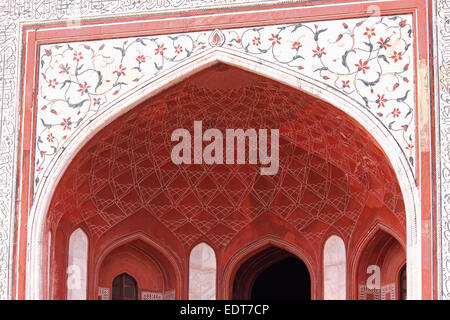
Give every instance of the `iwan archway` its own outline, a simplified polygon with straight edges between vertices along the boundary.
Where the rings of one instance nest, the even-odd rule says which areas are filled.
[[[143,219],[152,216],[150,228],[164,227],[171,230],[172,243],[180,250],[180,266],[186,257],[183,253],[204,238],[214,243],[217,256],[225,257],[255,240],[246,231],[259,225],[263,217],[270,216],[272,222],[282,224],[292,218],[296,221],[297,228],[279,227],[292,237],[295,229],[304,232],[299,237],[310,235],[318,243],[307,250],[321,252],[322,236],[335,233],[346,239],[348,246],[352,241],[352,235],[360,236],[365,230],[358,218],[362,213],[374,224],[378,218],[390,224],[395,233],[406,242],[408,298],[420,298],[420,240],[419,209],[415,183],[406,161],[393,137],[368,111],[347,97],[312,80],[303,78],[294,73],[221,48],[210,50],[183,63],[175,73],[169,73],[142,85],[123,96],[82,126],[52,164],[49,176],[39,185],[30,220],[27,273],[27,298],[48,298],[48,255],[49,231],[64,227],[66,232],[82,224],[91,230],[93,237],[99,239],[110,231],[129,232],[133,225],[141,231],[142,226],[128,217],[137,213]],[[259,177],[251,165],[231,170],[230,178],[240,174],[242,186],[225,190],[221,184],[213,181],[180,181],[170,180],[176,175],[194,177],[198,168],[194,166],[177,168],[170,160],[164,150],[171,147],[169,131],[181,127],[191,130],[193,120],[200,116],[207,127],[224,129],[231,125],[245,127],[249,118],[254,126],[280,126],[280,173],[271,178]],[[91,180],[93,163],[81,161],[82,155],[94,155],[96,159],[110,159],[111,153],[101,149],[99,141],[123,153],[123,159],[117,153],[112,161],[105,160],[104,169],[99,166],[96,194],[92,193],[92,185],[82,192],[82,179]],[[134,195],[131,191],[136,185],[136,174],[126,170],[135,170],[150,153],[153,158],[146,164],[159,162],[159,169],[164,168],[153,178],[146,179]],[[251,105],[258,100],[264,112],[239,109],[198,110],[198,101],[215,103],[225,99],[227,107]],[[207,192],[213,185],[228,195],[242,196],[240,211],[229,200],[215,199]],[[97,204],[83,212],[78,210],[96,195],[103,206],[103,214],[115,216],[101,227]],[[349,164],[350,157],[338,159],[330,146],[353,153],[357,157],[353,164]],[[215,173],[219,177],[227,176],[227,169],[220,166],[211,167],[203,166],[200,171]],[[196,230],[179,230],[188,219],[191,224],[194,217],[203,222]],[[58,184],[87,196],[83,198],[58,192]],[[304,186],[288,183],[287,175],[296,172],[298,181],[304,181]],[[196,199],[201,203],[181,202],[195,186],[197,195],[188,199]],[[179,283],[177,297],[183,298],[187,293],[187,283]],[[228,231],[220,227],[227,217],[237,222]],[[73,207],[57,208],[58,202],[67,202],[70,198],[77,203]],[[111,178],[115,189],[103,190],[101,185]],[[121,206],[116,199],[129,203],[142,202],[142,206]],[[171,114],[179,117],[164,120],[167,108],[175,108]],[[152,171],[152,167],[139,166],[144,177]],[[198,88],[194,97],[186,88],[187,84]],[[223,93],[227,90],[241,92],[238,98]],[[158,146],[149,148],[144,143],[156,139]],[[156,192],[167,192],[166,199],[156,199]],[[138,132],[149,134],[150,139],[140,139]],[[222,276],[223,266],[218,268],[218,286]],[[212,218],[218,221],[211,229],[207,227]],[[140,120],[147,129],[153,126],[153,130],[138,129]],[[87,286],[94,297],[95,284]],[[268,96],[272,107],[264,109]],[[123,139],[113,137],[118,132],[123,132]],[[265,236],[262,227],[256,233],[261,237]],[[163,132],[163,136],[153,137],[151,133]],[[285,200],[289,193],[297,200]],[[251,88],[246,95],[242,95],[244,88]],[[131,144],[126,144],[131,136],[135,141]],[[273,106],[283,107],[274,113]],[[152,185],[154,181],[165,182],[159,185]],[[210,209],[199,213],[199,207]],[[263,94],[259,96],[254,83]],[[328,135],[336,130],[334,139]],[[167,201],[164,209],[159,205]],[[313,296],[320,299],[320,293]]]

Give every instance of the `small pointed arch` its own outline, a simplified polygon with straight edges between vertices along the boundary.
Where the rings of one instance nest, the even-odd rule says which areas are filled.
[[[112,285],[112,300],[138,300],[138,284],[135,278],[127,273],[122,273],[114,278]]]
[[[324,300],[346,300],[346,250],[344,241],[339,236],[331,235],[325,243],[323,254],[323,276],[324,296]]]
[[[86,300],[87,296],[87,277],[88,255],[88,248],[89,242],[88,237],[84,231],[80,228],[73,231],[69,239],[69,256],[67,270],[67,300]]]
[[[191,251],[189,259],[189,300],[216,300],[216,287],[217,267],[216,256],[213,248],[204,242],[201,242],[194,247]]]
[[[365,238],[361,242],[360,250],[356,254],[355,258],[357,263],[354,267],[355,270],[356,286],[352,286],[353,293],[356,298],[362,300],[397,300],[399,292],[399,274],[400,270],[406,263],[405,245],[401,237],[388,227],[380,223],[376,223],[370,230]]]

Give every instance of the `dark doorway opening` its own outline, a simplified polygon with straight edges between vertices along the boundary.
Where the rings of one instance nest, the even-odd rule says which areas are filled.
[[[270,247],[256,254],[244,262],[239,269],[236,274],[233,287],[233,299],[270,300],[311,300],[311,282],[309,272],[305,264],[298,258],[292,254],[279,248],[274,247]]]
[[[272,265],[262,272],[256,279],[252,287],[251,296],[251,300],[310,300],[310,282],[308,270],[302,261],[294,257],[290,257],[283,260]]]
[[[136,280],[131,276],[125,273],[122,273],[116,277],[113,281],[112,290],[112,300],[137,300],[138,296],[138,286]]]

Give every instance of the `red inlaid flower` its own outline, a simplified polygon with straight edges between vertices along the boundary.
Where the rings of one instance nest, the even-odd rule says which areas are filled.
[[[144,55],[140,55],[136,58],[136,62],[137,61],[140,63],[145,63],[146,59]]]
[[[74,58],[72,59],[78,62],[82,59],[83,59],[82,53],[80,52],[76,52],[75,50],[74,54]]]
[[[363,34],[366,35],[369,39],[373,36],[376,36],[376,33],[374,32],[375,28],[370,28],[366,27],[366,32]]]
[[[54,140],[54,135],[53,137],[52,133],[49,133],[47,137],[47,139],[49,142],[53,142]]]
[[[79,89],[77,91],[81,93],[82,97],[84,94],[84,93],[88,93],[88,88],[90,88],[90,86],[86,83],[88,82],[84,82],[84,84],[79,83]]]
[[[48,87],[50,87],[55,88],[55,87],[58,83],[56,79],[56,78],[52,80],[49,80],[49,84]]]
[[[381,46],[379,47],[382,48],[386,49],[392,46],[389,43],[391,39],[389,38],[391,37],[389,37],[384,40],[381,36],[380,39],[377,43]]]
[[[406,22],[408,21],[404,20],[401,20],[399,24],[400,27],[402,28],[406,26]]]
[[[61,70],[59,73],[61,74],[63,73],[67,73],[68,75],[70,68],[70,67],[66,62],[66,65],[60,64],[60,66],[59,66]]]
[[[394,51],[392,57],[391,55],[391,59],[393,59],[395,63],[400,60],[402,60],[402,54],[403,53],[399,52]]]
[[[155,55],[161,54],[159,55],[164,55],[164,52],[167,48],[164,47],[164,44],[163,44],[159,46],[155,49]]]
[[[125,75],[125,73],[126,67],[123,67],[121,63],[118,68],[118,70],[115,70],[113,73],[117,74],[117,76]]]
[[[101,100],[101,98],[93,98],[94,104],[95,105],[99,105]]]
[[[375,101],[378,105],[378,108],[383,107],[385,107],[385,102],[389,101],[385,98],[385,95],[379,95],[378,93],[377,98],[377,100]]]
[[[178,45],[175,49],[175,53],[178,54],[182,53],[183,52],[183,48],[179,43]]]
[[[272,41],[272,46],[276,45],[277,44],[281,44],[281,39],[283,38],[277,35],[272,34],[272,37],[268,39],[270,40],[268,41]]]
[[[259,37],[254,37],[252,41],[253,43],[253,45],[258,46],[261,44],[261,41]]]
[[[296,50],[302,47],[302,44],[300,42],[296,41],[294,43],[293,41],[292,48],[292,49]]]
[[[400,117],[399,116],[401,113],[399,109],[398,108],[394,108],[392,113],[394,118],[396,117]]]
[[[371,68],[368,66],[368,61],[363,62],[361,58],[358,64],[355,64],[356,67],[358,67],[358,71],[362,71],[364,74],[367,72],[365,71]]]
[[[63,118],[63,122],[59,124],[62,126],[63,126],[63,130],[67,130],[65,129],[71,130],[71,127],[70,127],[72,123],[70,120],[71,118],[69,117],[67,118]]]
[[[316,56],[320,58],[324,55],[326,55],[325,48],[320,48],[320,46],[316,46],[318,47],[314,50],[313,51],[314,54],[313,57],[317,57]]]
[[[350,80],[345,81],[343,80],[342,79],[342,84],[343,88],[350,88]]]

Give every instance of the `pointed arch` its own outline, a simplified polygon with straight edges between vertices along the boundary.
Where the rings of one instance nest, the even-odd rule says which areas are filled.
[[[379,223],[375,223],[364,239],[363,238],[358,246],[359,250],[355,253],[352,263],[353,283],[353,298],[363,300],[394,300],[398,299],[399,287],[399,283],[398,279],[401,268],[405,265],[406,260],[404,246],[400,238],[389,228]]]
[[[159,243],[144,233],[140,232],[136,232],[113,240],[107,244],[99,257],[95,261],[95,269],[93,282],[97,285],[108,287],[114,278],[118,275],[124,273],[128,274],[136,280],[140,289],[145,289],[146,284],[154,283],[151,277],[153,273],[143,272],[136,262],[136,261],[125,256],[126,262],[121,264],[118,268],[112,267],[105,271],[104,266],[108,264],[108,257],[111,257],[125,247],[131,245],[133,256],[136,256],[136,253],[145,257],[147,261],[154,265],[160,273],[162,285],[160,289],[163,294],[167,294],[173,292],[174,295],[172,299],[179,298],[180,292],[186,288],[182,284],[182,280],[181,273],[177,259]]]
[[[118,274],[114,279],[112,283],[112,300],[138,300],[138,284],[135,278],[127,273]]]
[[[316,285],[318,278],[315,271],[313,258],[305,251],[289,242],[280,238],[271,236],[266,236],[255,242],[250,243],[243,247],[230,258],[223,271],[221,278],[225,285],[222,286],[221,299],[233,299],[233,289],[238,271],[241,267],[248,259],[256,256],[260,253],[272,248],[278,251],[278,253],[283,253],[281,257],[285,254],[292,255],[299,259],[305,264],[310,281],[310,298],[313,300],[317,299]]]

